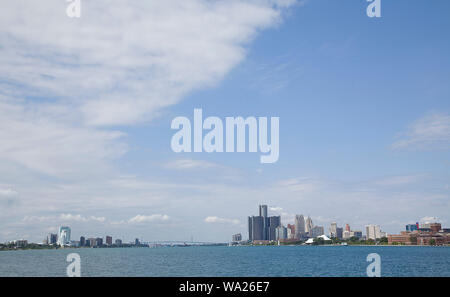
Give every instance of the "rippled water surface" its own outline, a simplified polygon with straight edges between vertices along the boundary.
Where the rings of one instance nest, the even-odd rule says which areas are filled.
[[[0,251],[0,276],[66,276],[66,256],[71,253],[78,253],[81,258],[81,276],[366,276],[366,256],[371,253],[378,253],[381,257],[382,276],[450,276],[450,247],[360,247],[320,246],[316,247],[304,246],[265,246],[263,247],[173,247],[151,248],[71,249],[49,250]]]

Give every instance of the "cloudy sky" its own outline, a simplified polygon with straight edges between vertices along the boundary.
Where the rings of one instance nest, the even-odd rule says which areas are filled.
[[[246,217],[257,213],[258,203],[269,204],[271,214],[281,214],[283,223],[291,222],[295,214],[310,215],[315,224],[327,226],[333,221],[361,230],[368,223],[380,224],[383,230],[394,233],[403,230],[405,224],[434,217],[450,227],[450,7],[448,1],[383,1],[382,19],[367,18],[367,1],[295,0],[252,0],[82,1],[82,18],[67,18],[65,0],[0,1],[0,242],[21,238],[40,242],[61,224],[72,226],[73,237],[110,235],[130,241],[137,237],[146,240],[170,240],[228,241],[234,233],[242,232],[246,238]],[[170,149],[172,119],[178,116],[192,118],[194,108],[202,108],[205,116],[253,116],[280,117],[280,158],[276,164],[260,164],[260,153],[175,153]]]

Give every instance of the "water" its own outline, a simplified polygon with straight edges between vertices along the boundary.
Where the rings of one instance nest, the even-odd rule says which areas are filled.
[[[349,246],[345,247],[335,246],[294,246],[224,247],[180,247],[146,248],[76,249],[46,250],[0,251],[0,276],[66,276],[66,256],[71,253],[78,253],[81,257],[81,276],[366,276],[366,258],[369,253],[378,253],[381,257],[381,276],[450,276],[450,247],[377,247]]]

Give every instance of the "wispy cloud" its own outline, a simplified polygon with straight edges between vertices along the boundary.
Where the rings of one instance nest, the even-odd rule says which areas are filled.
[[[8,197],[6,198],[14,197],[18,195],[18,192],[10,188],[0,188],[0,197]]]
[[[215,216],[207,216],[204,221],[207,223],[213,223],[230,224],[236,225],[240,224],[240,221],[237,219],[233,219],[223,218]]]
[[[169,220],[171,218],[167,215],[157,214],[153,214],[151,215],[137,215],[134,217],[129,219],[128,222],[129,223],[135,223],[154,222],[164,222]]]
[[[23,85],[18,93],[50,97],[72,107],[71,112],[77,112],[84,123],[91,125],[121,125],[147,121],[159,113],[162,108],[175,104],[189,91],[215,84],[246,56],[245,47],[260,30],[272,26],[280,20],[282,9],[293,4],[293,0],[237,1],[210,1],[204,0],[180,1],[147,1],[119,2],[112,5],[108,0],[88,1],[83,2],[83,16],[80,22],[71,21],[65,14],[65,4],[58,0],[51,0],[43,2],[18,0],[5,2],[0,13],[0,62],[2,66],[0,80],[9,89],[18,85]]]
[[[22,221],[27,222],[45,222],[47,221],[64,223],[65,222],[90,222],[94,221],[102,223],[106,221],[106,218],[104,217],[89,216],[87,217],[79,214],[75,214],[65,213],[67,214],[62,214],[58,216],[25,216],[22,220]]]
[[[404,149],[408,148],[413,149],[450,149],[450,115],[442,113],[431,113],[415,121],[408,129],[408,130],[400,135],[398,140],[392,144],[392,148],[397,149]]]

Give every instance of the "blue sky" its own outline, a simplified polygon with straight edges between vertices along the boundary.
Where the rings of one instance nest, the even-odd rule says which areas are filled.
[[[365,12],[367,1],[236,1],[227,3],[198,1],[189,2],[184,14],[176,10],[181,2],[173,1],[152,5],[139,2],[133,6],[112,8],[102,13],[101,5],[86,4],[79,20],[67,19],[60,4],[49,5],[51,16],[47,21],[36,17],[43,13],[36,4],[24,13],[17,4],[6,4],[0,23],[0,63],[3,69],[0,75],[0,109],[3,123],[0,135],[6,144],[0,145],[0,207],[6,210],[0,217],[5,229],[0,235],[0,241],[22,237],[39,240],[62,224],[72,225],[74,235],[100,236],[108,234],[130,240],[135,237],[158,240],[168,239],[226,241],[235,233],[242,232],[246,238],[246,216],[256,214],[258,203],[265,203],[288,224],[296,213],[311,216],[315,224],[327,227],[333,220],[360,230],[368,223],[379,224],[384,231],[399,232],[407,224],[432,216],[449,225],[450,99],[450,4],[446,1],[382,1],[382,18],[368,18]],[[280,158],[276,164],[259,164],[259,153],[173,153],[170,147],[171,121],[177,116],[193,117],[193,108],[202,108],[205,116],[275,116],[280,117]],[[18,26],[17,19],[24,16],[28,20]],[[54,23],[64,27],[64,33],[55,29]],[[149,28],[146,34],[137,28]]]

